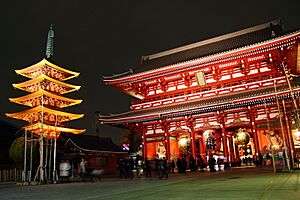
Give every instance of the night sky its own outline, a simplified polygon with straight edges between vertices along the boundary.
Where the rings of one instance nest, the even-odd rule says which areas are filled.
[[[285,30],[300,29],[300,0],[277,0],[221,1],[171,0],[167,1],[141,0],[105,0],[85,1],[81,0],[35,1],[23,1],[11,0],[0,6],[0,22],[1,28],[0,47],[1,51],[0,60],[1,71],[0,76],[1,93],[0,100],[0,119],[19,126],[26,123],[5,117],[5,113],[18,112],[24,110],[24,106],[17,105],[8,101],[8,97],[18,97],[28,93],[13,88],[11,84],[22,82],[29,79],[17,75],[13,70],[21,69],[36,63],[45,57],[45,52],[47,33],[52,23],[55,32],[54,51],[54,63],[67,69],[81,73],[79,77],[66,81],[69,83],[82,86],[78,92],[71,93],[65,96],[77,99],[84,99],[82,104],[68,108],[67,111],[86,114],[84,118],[68,123],[70,127],[87,128],[86,134],[95,134],[95,110],[102,114],[117,113],[128,111],[132,98],[114,88],[104,85],[101,81],[103,75],[110,75],[126,71],[130,68],[136,68],[142,56],[169,49],[228,33],[281,18],[284,24]],[[124,130],[100,125],[100,136],[111,136],[114,142],[118,144],[120,135]]]

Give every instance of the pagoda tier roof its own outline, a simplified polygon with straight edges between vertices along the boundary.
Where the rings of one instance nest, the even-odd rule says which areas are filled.
[[[35,117],[32,115],[38,114],[39,117],[41,115],[39,114],[43,111],[44,115],[51,114],[55,116],[60,116],[59,119],[60,119],[59,122],[63,122],[77,119],[81,118],[85,115],[83,114],[75,114],[61,111],[55,110],[39,105],[39,106],[23,111],[15,113],[6,113],[6,116],[13,118],[27,121],[31,121],[32,117]]]
[[[13,87],[29,92],[35,92],[40,90],[41,89],[46,89],[46,90],[60,94],[63,94],[71,92],[77,90],[79,90],[81,86],[72,85],[67,83],[62,82],[49,77],[43,74],[41,74],[41,75],[33,79],[21,83],[15,84],[11,84],[14,86]],[[45,82],[43,81],[47,81],[50,83],[41,85],[40,83]],[[34,86],[38,84],[38,88]]]
[[[99,115],[99,121],[103,124],[119,125],[131,123],[154,121],[156,120],[200,114],[225,110],[233,109],[262,104],[265,103],[270,103],[276,101],[276,95],[277,93],[279,99],[286,98],[291,98],[290,90],[287,84],[283,84],[278,86],[277,87],[277,92],[276,94],[274,90],[273,86],[262,88],[249,91],[249,90],[232,94],[225,95],[208,98],[170,105],[131,111],[123,113],[107,116]],[[294,86],[293,91],[295,95],[300,95],[300,86]]]
[[[33,132],[36,134],[40,134],[41,131],[46,131],[50,132],[50,131],[58,133],[64,132],[65,133],[80,134],[86,131],[85,129],[77,129],[64,127],[51,125],[43,124],[39,122],[34,124],[33,124],[23,127],[25,130]]]
[[[281,43],[285,40],[290,40],[292,36],[297,39],[299,36],[300,31],[286,33],[282,32],[282,26],[279,20],[275,20],[270,22],[238,31],[188,45],[166,51],[161,52],[143,57],[141,65],[137,67],[132,71],[122,74],[103,77],[103,81],[107,84],[123,83],[130,82],[143,81],[151,79],[154,77],[158,77],[170,75],[172,73],[177,73],[189,70],[196,67],[200,68],[212,62],[218,61],[221,59],[233,56],[239,56],[243,55],[249,51],[253,52],[253,51],[258,50]]]
[[[50,72],[47,68],[51,68],[54,71],[60,73],[52,74],[52,76],[51,76],[51,72],[49,75],[47,75],[62,81],[63,81],[79,76],[80,73],[71,71],[63,68],[50,62],[44,58],[39,62],[23,69],[19,70],[15,70],[16,73],[26,77],[31,78],[29,79],[35,78],[42,74],[47,74],[47,72]]]
[[[29,94],[25,96],[14,98],[9,98],[10,101],[16,103],[23,105],[30,106],[28,107],[33,107],[35,106],[33,102],[31,101],[39,101],[39,100],[42,96],[52,98],[62,102],[64,103],[60,103],[54,105],[57,106],[60,108],[62,108],[72,106],[78,104],[82,102],[82,100],[77,100],[69,98],[54,94],[45,90],[42,89],[34,93]],[[49,100],[48,101],[44,101],[44,105],[49,106],[53,106]]]

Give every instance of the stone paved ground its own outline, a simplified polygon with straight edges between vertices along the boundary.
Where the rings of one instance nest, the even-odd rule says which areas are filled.
[[[45,200],[50,199],[61,200],[83,200],[87,199],[96,200],[115,200],[124,200],[128,199],[133,200],[137,200],[141,199],[146,200],[166,200],[170,199],[174,200],[213,199],[237,199],[241,200],[246,199],[268,199],[277,200],[300,199],[300,183],[299,172],[287,173],[280,173],[274,174],[272,169],[262,168],[255,168],[253,169],[234,169],[223,172],[210,173],[206,172],[189,174],[185,175],[179,174],[172,175],[167,179],[159,180],[155,178],[151,180],[146,180],[143,178],[136,178],[132,180],[128,180],[115,178],[103,178],[102,182],[88,183],[82,183],[78,182],[70,183],[30,186],[0,185],[0,200],[7,200],[15,199],[22,200],[33,200],[38,199]]]

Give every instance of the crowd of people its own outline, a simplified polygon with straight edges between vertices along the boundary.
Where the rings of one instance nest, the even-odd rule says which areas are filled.
[[[196,159],[192,156],[183,156],[179,158],[174,158],[168,161],[165,157],[159,157],[158,155],[153,159],[146,159],[145,162],[141,156],[131,157],[131,156],[119,158],[117,162],[117,169],[119,173],[119,177],[122,179],[132,179],[135,177],[142,177],[142,175],[147,179],[157,178],[159,179],[168,178],[170,173],[173,174],[177,173],[180,174],[193,173],[205,171],[213,172],[218,171],[222,171],[226,168],[226,164],[228,165],[226,158],[222,155],[217,155],[209,154],[205,159],[198,155]],[[88,166],[87,161],[83,158],[81,158],[78,168],[79,175],[82,181],[93,181],[97,179],[100,180],[104,172],[103,169],[93,169]],[[269,153],[263,154],[260,153],[251,157],[241,157],[240,162],[234,166],[249,165],[255,165],[258,167],[267,166],[271,166],[274,160]],[[59,173],[61,177],[71,177],[71,166],[69,162],[65,161],[60,164],[60,173]],[[286,165],[286,161],[285,156],[282,151],[280,152],[277,159],[275,159],[276,163],[282,165]]]
[[[131,179],[135,176],[137,177],[141,177],[141,171],[146,179],[152,179],[152,177],[160,179],[168,178],[170,173],[174,174],[176,172],[180,174],[185,174],[189,171],[195,173],[199,171],[204,171],[209,165],[209,170],[213,172],[215,171],[215,164],[223,164],[223,161],[219,159],[216,161],[214,157],[210,156],[207,163],[200,155],[195,159],[191,156],[187,158],[183,157],[175,159],[171,159],[169,162],[165,157],[156,156],[154,160],[150,160],[148,159],[143,162],[139,158],[133,159],[132,157],[128,158],[120,158],[117,164],[117,168],[119,172],[119,177],[122,179]]]
[[[134,163],[133,158],[128,159],[124,159],[122,158],[118,161],[118,165],[119,175],[121,179],[123,178],[128,179],[126,178],[131,178],[132,180],[133,175]]]

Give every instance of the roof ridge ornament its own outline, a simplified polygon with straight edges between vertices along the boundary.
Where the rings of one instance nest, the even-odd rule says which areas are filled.
[[[52,23],[48,32],[47,40],[46,51],[46,57],[47,59],[51,59],[53,57],[54,53],[54,36],[53,25]]]

